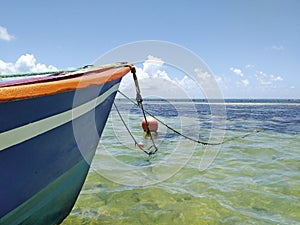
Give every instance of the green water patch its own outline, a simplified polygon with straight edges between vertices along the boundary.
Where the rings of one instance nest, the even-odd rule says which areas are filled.
[[[103,134],[104,139],[99,146],[87,180],[77,202],[70,215],[62,224],[168,224],[253,224],[300,224],[300,176],[299,133],[295,131],[289,133],[285,123],[286,117],[272,121],[260,120],[262,111],[253,107],[254,114],[241,113],[226,123],[228,128],[223,139],[242,136],[260,127],[268,128],[243,138],[235,138],[221,145],[219,151],[205,170],[199,170],[199,163],[203,160],[210,160],[210,154],[205,154],[206,146],[195,145],[175,135],[170,135],[167,130],[161,130],[161,135],[157,140],[160,145],[160,149],[155,157],[149,159],[143,154],[138,152],[130,139],[123,132],[120,127],[116,126],[112,129],[107,129]],[[209,139],[210,127],[209,121],[200,120],[200,129],[194,129],[193,122],[199,118],[181,120],[189,126],[181,128],[177,123],[176,118],[161,117],[167,122],[195,137]],[[129,119],[129,124],[137,138],[147,144],[147,140],[141,135],[139,118],[134,116]],[[157,179],[155,183],[136,185],[128,185],[118,181],[138,179],[137,170],[144,180]],[[116,167],[108,156],[120,162]],[[126,166],[131,166],[132,170],[126,170]],[[161,176],[167,172],[172,176]],[[182,154],[190,150],[188,155]],[[236,110],[244,110],[243,107]]]

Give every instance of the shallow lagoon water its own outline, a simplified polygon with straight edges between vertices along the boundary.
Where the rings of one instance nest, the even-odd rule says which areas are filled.
[[[216,155],[205,155],[208,146],[196,144],[177,135],[160,125],[158,135],[154,138],[160,149],[154,157],[150,158],[136,148],[113,108],[86,181],[78,199],[71,213],[62,224],[223,224],[300,224],[300,102],[283,100],[249,102],[244,100],[225,103],[226,113],[222,126],[214,126],[210,112],[210,105],[202,102],[146,102],[145,107],[160,119],[176,129],[194,138],[209,141],[215,141],[214,137],[210,137],[211,129],[225,130],[224,143],[217,148]],[[144,143],[146,147],[152,146],[149,138],[144,138],[141,126],[142,115],[136,107],[121,101],[117,102],[118,106],[124,116],[125,120],[136,139]],[[204,169],[200,165],[201,160],[210,160],[209,166]]]

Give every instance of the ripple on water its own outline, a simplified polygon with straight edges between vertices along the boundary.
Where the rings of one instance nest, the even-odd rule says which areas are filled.
[[[105,131],[92,167],[82,191],[71,214],[62,224],[192,224],[300,224],[300,157],[299,152],[300,134],[299,123],[300,113],[299,106],[292,106],[285,103],[284,107],[276,103],[275,105],[269,104],[247,105],[228,105],[226,125],[228,129],[226,133],[225,139],[243,135],[254,130],[263,128],[261,132],[242,138],[236,138],[222,145],[220,151],[215,159],[205,171],[199,171],[199,163],[204,155],[205,146],[200,145],[196,147],[189,142],[185,142],[176,135],[162,135],[163,140],[157,139],[160,143],[160,148],[157,156],[149,161],[145,155],[137,152],[130,138],[122,137],[116,140],[115,136],[117,131],[112,128],[110,120]],[[162,173],[161,169],[146,170],[161,162],[168,162],[171,170],[179,166],[181,169],[166,180],[145,187],[139,186],[122,185],[107,178],[97,171],[97,165],[101,165],[105,158],[107,167],[105,172],[120,176],[124,173],[122,165],[115,167],[107,156],[109,154],[124,163],[144,170],[149,177],[156,173]],[[187,105],[177,104],[175,108],[178,112],[169,112],[169,117],[163,114],[163,110],[159,111],[161,118],[181,130],[176,115],[183,115],[182,123],[189,124],[183,130],[197,137],[196,133],[200,130],[200,137],[208,139],[210,126],[209,107],[196,106],[198,112],[203,113],[199,117],[188,119]],[[177,147],[179,146],[183,152],[193,148],[192,157],[181,167],[182,159],[167,161]],[[143,140],[139,130],[140,118],[136,112],[130,119],[131,128],[136,136]],[[125,178],[135,175],[133,170],[132,174],[128,173]],[[126,146],[121,142],[126,139]],[[179,139],[182,145],[176,144]],[[153,111],[158,109],[152,105]],[[178,153],[178,157],[185,156]],[[195,123],[200,123],[200,127]]]

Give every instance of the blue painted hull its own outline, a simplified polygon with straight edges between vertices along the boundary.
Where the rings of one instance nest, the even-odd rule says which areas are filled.
[[[44,96],[0,103],[0,133],[3,137],[0,152],[0,224],[56,224],[61,222],[70,212],[76,200],[87,175],[89,167],[112,106],[121,78],[111,82],[74,91],[70,91]],[[27,134],[26,129],[34,130],[36,134]],[[9,131],[15,132],[15,136],[11,137]]]

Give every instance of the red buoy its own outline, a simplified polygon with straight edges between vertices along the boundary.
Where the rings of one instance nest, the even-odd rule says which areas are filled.
[[[157,120],[152,117],[148,116],[149,117],[146,117],[148,124],[148,125],[150,132],[156,132],[158,128],[158,124]],[[144,131],[147,131],[147,127],[145,119],[143,119],[142,122],[142,127]]]
[[[140,147],[144,147],[144,144],[141,142],[139,142],[138,145]]]

